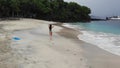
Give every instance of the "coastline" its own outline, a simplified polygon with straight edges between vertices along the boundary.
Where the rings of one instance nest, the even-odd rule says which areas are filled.
[[[4,30],[3,34],[5,33],[9,34],[8,37],[4,37],[1,39],[4,45],[4,46],[1,46],[0,45],[1,50],[3,47],[9,46],[8,49],[3,49],[7,51],[8,52],[3,53],[3,51],[0,56],[0,67],[3,68],[118,68],[120,67],[119,62],[120,64],[120,57],[116,55],[114,55],[106,51],[101,49],[96,46],[82,41],[77,38],[78,35],[82,33],[74,29],[69,28],[65,27],[58,23],[54,22],[40,20],[32,19],[21,19],[23,20],[15,21],[2,21],[0,24],[0,25],[4,26],[0,29],[3,30]],[[53,40],[50,40],[49,35],[48,24],[54,24],[53,33]],[[13,40],[13,37],[18,37],[22,40]],[[11,42],[6,41],[3,40],[5,39],[10,41]],[[5,46],[5,43],[7,42],[7,45]]]
[[[8,34],[9,38],[4,37],[3,39],[2,39],[5,43],[2,44],[4,44],[8,41],[4,41],[4,39],[8,39],[11,41],[5,46],[5,45],[2,47],[0,45],[0,48],[2,48],[8,46],[9,46],[10,50],[11,51],[7,51],[7,52],[0,55],[0,67],[3,68],[80,68],[88,68],[88,67],[84,58],[82,55],[82,50],[78,45],[77,43],[73,41],[68,38],[66,38],[57,34],[61,29],[63,29],[64,28],[58,26],[54,26],[53,33],[53,40],[50,40],[49,35],[48,24],[55,24],[55,22],[45,21],[33,19],[20,19],[22,20],[10,21],[2,21],[0,25],[4,25],[3,26],[1,29],[1,30],[5,30]],[[12,39],[15,37],[20,38],[20,40],[16,40]],[[7,50],[9,49],[4,49]],[[66,44],[67,42],[67,46]]]
[[[87,62],[87,66],[88,64],[89,68],[119,68],[120,67],[119,62],[120,64],[120,57],[117,55],[111,53],[102,49],[95,45],[85,42],[81,40],[79,40],[77,36],[83,33],[80,33],[80,32],[76,30],[77,31],[77,35],[75,32],[76,31],[71,28],[69,28],[67,29],[69,30],[65,29],[67,28],[63,29],[60,33],[60,35],[64,36],[64,37],[68,38],[73,39],[71,40],[76,41],[76,43],[80,44],[77,46],[80,46],[83,51],[82,54],[86,60]],[[70,36],[69,34],[69,38],[68,36],[68,33],[70,33],[66,31],[72,30],[71,31],[69,31],[73,33],[75,33]],[[65,30],[66,32],[66,34],[65,35]],[[71,36],[73,35],[75,35],[75,36]],[[61,34],[62,33],[64,34]]]

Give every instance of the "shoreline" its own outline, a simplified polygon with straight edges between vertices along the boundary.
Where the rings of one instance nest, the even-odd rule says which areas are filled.
[[[3,68],[38,68],[73,68],[88,68],[83,56],[82,56],[81,52],[82,52],[81,48],[78,46],[77,46],[78,44],[69,39],[59,35],[58,36],[57,32],[64,28],[58,26],[54,26],[53,33],[53,40],[51,40],[49,39],[49,35],[48,24],[54,24],[54,22],[46,21],[31,19],[21,19],[23,20],[15,21],[3,21],[0,23],[5,25],[0,29],[4,30],[3,29],[7,31],[7,32],[11,34],[10,36],[10,40],[11,42],[6,46],[10,46],[11,50],[9,53],[3,53],[8,55],[5,58],[5,54],[1,59],[3,60],[0,60],[0,67]],[[13,38],[14,36],[20,38],[20,40],[13,40]],[[66,42],[68,43],[66,46]],[[7,39],[6,37],[5,39]],[[7,42],[6,40],[5,42]],[[6,47],[5,45],[4,47]]]
[[[60,33],[60,35],[65,37],[68,38],[69,38],[73,40],[73,41],[77,41],[75,42],[81,45],[78,45],[82,48],[83,52],[84,53],[82,53],[84,57],[87,61],[87,63],[89,67],[90,68],[119,68],[120,67],[119,62],[120,64],[120,57],[117,55],[111,53],[102,49],[97,46],[83,41],[78,39],[78,37],[77,37],[79,34],[81,32],[77,31],[76,29],[77,32],[79,32],[78,34],[71,34],[76,36],[72,37],[70,36],[68,37],[68,34],[69,32],[66,32],[66,34],[62,33],[69,30],[70,29],[71,29],[73,28],[68,28],[68,30],[65,29],[67,28],[63,29]],[[75,33],[75,31],[76,30],[71,31],[73,30],[70,31],[70,32]]]
[[[0,60],[1,62],[0,67],[3,68],[34,68],[32,67],[37,68],[59,68],[118,68],[120,67],[119,62],[120,64],[120,57],[112,54],[106,51],[101,49],[94,45],[79,40],[77,36],[82,33],[76,30],[62,26],[60,23],[50,22],[52,21],[47,21],[32,19],[21,19],[23,20],[15,21],[5,21],[0,23],[3,24],[4,24],[4,28],[0,28],[3,30],[3,29],[8,32],[10,37],[4,39],[9,39],[10,41],[11,42],[7,44],[8,46],[10,45],[11,50],[7,52],[9,53],[3,53],[7,55],[3,55],[1,59],[1,54],[0,56]],[[48,24],[53,24],[55,25],[53,29],[53,40],[50,40],[49,35]],[[12,39],[15,36],[20,38],[22,39],[17,41]],[[3,44],[5,44],[4,41]],[[5,42],[7,42],[6,40]],[[4,47],[6,47],[5,45]],[[8,50],[7,48],[6,50]]]

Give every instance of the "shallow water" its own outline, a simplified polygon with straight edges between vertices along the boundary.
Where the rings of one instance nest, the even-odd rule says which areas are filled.
[[[90,31],[100,32],[111,33],[120,35],[120,20],[115,20],[117,21],[113,20],[115,21],[110,20],[112,21],[93,21],[89,23],[83,23],[77,22],[79,23],[73,23],[73,25],[77,25],[76,26],[84,28]]]
[[[109,52],[120,56],[120,21],[93,21],[90,23],[81,23],[77,22],[79,23],[74,23],[70,25],[69,23],[67,26],[67,27],[71,27],[77,29],[75,28],[79,29],[80,29],[80,30],[80,32],[84,33],[81,35],[82,34],[78,35],[78,37],[79,39],[91,44],[95,45]],[[85,29],[83,30],[82,31],[81,29]],[[65,25],[66,27],[66,24]]]

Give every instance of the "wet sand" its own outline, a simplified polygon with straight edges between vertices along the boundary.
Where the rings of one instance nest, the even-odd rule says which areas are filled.
[[[60,35],[73,40],[74,41],[80,45],[77,45],[81,47],[83,51],[82,50],[82,54],[86,60],[87,66],[90,68],[120,68],[120,63],[119,65],[120,61],[120,56],[116,55],[115,55],[100,48],[95,45],[90,44],[85,42],[81,40],[78,40],[77,35],[79,34],[83,34],[78,31],[77,32],[73,29],[67,28],[64,29],[60,31],[62,32],[59,32]]]
[[[9,21],[11,20],[5,21],[1,21],[0,24],[0,47],[0,68],[120,68],[120,64],[119,66],[120,61],[120,57],[116,55],[114,55],[101,49],[96,46],[86,43],[80,40],[78,40],[77,35],[81,33],[73,29],[68,28],[64,27],[57,23],[53,22],[40,20],[32,19],[22,19],[13,21],[15,20]],[[53,32],[53,36],[51,41],[50,39],[48,25],[49,24],[56,24],[58,25],[54,25]],[[21,39],[19,40],[14,40],[13,37],[17,37]]]
[[[87,58],[87,63],[90,67],[91,68],[120,68],[120,63],[119,65],[120,61],[120,56],[116,55],[115,55],[104,50],[94,45],[89,45],[91,44],[88,45],[87,43],[83,43],[82,48],[84,49],[83,53],[84,52],[83,54],[85,55],[83,56]]]
[[[2,40],[4,41],[2,41],[4,45],[3,47],[0,47],[1,49],[4,47],[6,48],[2,50],[7,50],[7,52],[4,52],[0,53],[0,68],[88,68],[84,57],[82,55],[82,50],[78,45],[78,44],[69,38],[66,38],[57,34],[63,28],[58,26],[54,26],[53,32],[53,36],[51,41],[50,39],[48,27],[48,24],[55,24],[55,22],[46,21],[31,19],[20,19],[22,20],[8,21],[3,21],[0,23],[4,26],[0,29],[3,30],[5,30],[7,34],[7,37],[4,31],[3,33],[5,36]],[[20,38],[20,40],[16,40],[12,39],[15,37]],[[10,42],[6,41],[7,38]],[[7,44],[5,45],[6,42],[9,44]],[[9,46],[8,48],[6,47]],[[0,46],[2,46],[1,44]]]

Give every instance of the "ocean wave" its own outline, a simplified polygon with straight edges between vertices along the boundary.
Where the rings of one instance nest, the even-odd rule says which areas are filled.
[[[86,30],[82,27],[81,27],[68,23],[63,23],[62,27],[63,26],[69,28],[70,28],[77,30]]]
[[[77,28],[77,26],[69,24],[70,23],[63,23],[62,27],[63,26],[69,28]]]
[[[109,52],[120,56],[120,35],[111,34],[99,32],[87,31],[80,31],[84,34],[80,35],[82,34],[78,35],[78,37],[79,39],[91,44],[95,45]]]
[[[92,31],[87,30],[82,27],[79,26],[79,27],[76,25],[74,25],[66,23],[62,25],[69,28],[78,29],[79,29],[80,32],[82,32],[82,34],[79,34],[78,37],[79,39],[86,42],[87,43],[89,43],[97,46],[102,49],[107,51],[113,54],[118,55],[120,56],[120,35],[113,34],[109,33],[98,32]]]

